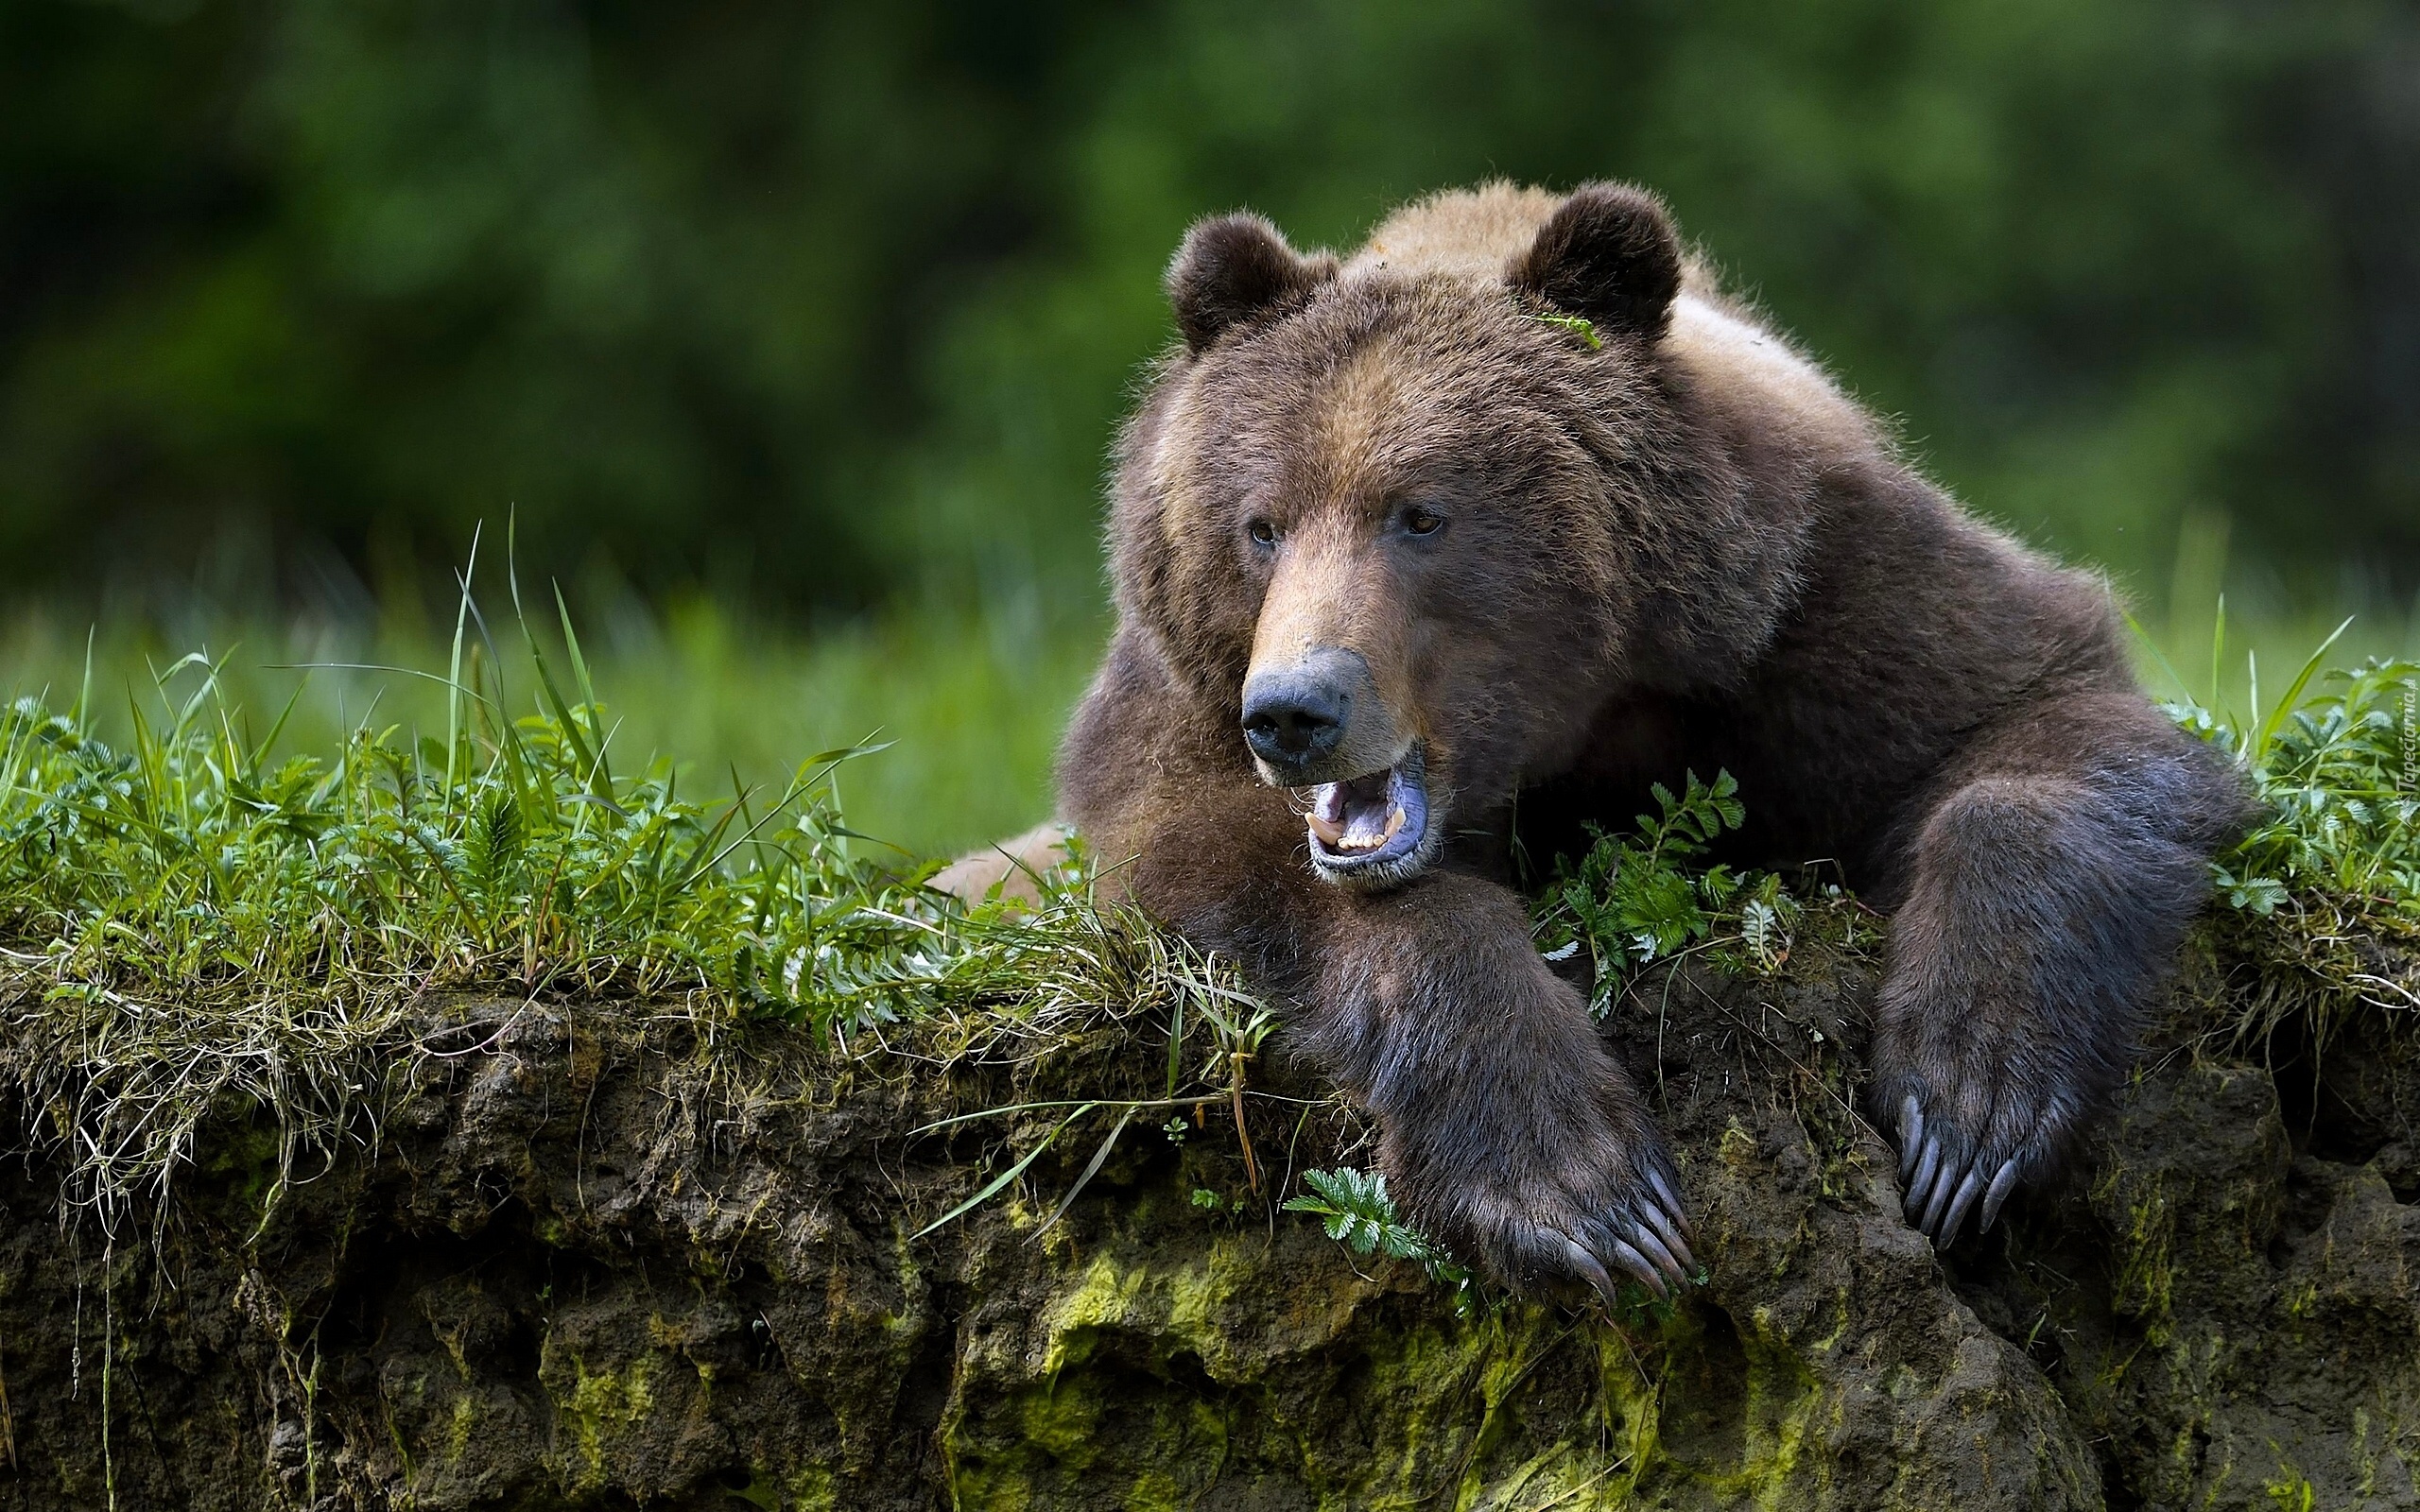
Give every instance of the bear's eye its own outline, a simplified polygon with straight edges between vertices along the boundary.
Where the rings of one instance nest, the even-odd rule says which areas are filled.
[[[1425,507],[1415,505],[1407,508],[1401,517],[1405,531],[1415,536],[1429,536],[1438,532],[1445,523],[1444,518],[1437,512]]]
[[[1262,546],[1274,545],[1277,533],[1273,524],[1269,520],[1256,518],[1248,523],[1247,530],[1253,541]]]

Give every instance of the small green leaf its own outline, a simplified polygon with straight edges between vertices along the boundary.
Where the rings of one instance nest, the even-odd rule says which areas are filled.
[[[1558,313],[1543,313],[1530,316],[1531,319],[1579,335],[1590,351],[1601,351],[1604,345],[1601,335],[1591,321],[1582,317]]]

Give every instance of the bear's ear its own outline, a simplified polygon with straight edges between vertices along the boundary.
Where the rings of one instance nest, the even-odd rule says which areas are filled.
[[[1165,276],[1165,287],[1176,319],[1190,351],[1200,353],[1232,326],[1319,286],[1336,275],[1337,260],[1325,253],[1307,258],[1296,252],[1270,222],[1255,215],[1236,214],[1201,220],[1191,228]]]
[[[1681,282],[1682,263],[1677,234],[1660,202],[1644,191],[1621,184],[1593,183],[1575,191],[1539,231],[1530,249],[1512,259],[1507,283],[1567,313],[1580,316],[1610,333],[1637,334],[1652,338],[1662,335]]]

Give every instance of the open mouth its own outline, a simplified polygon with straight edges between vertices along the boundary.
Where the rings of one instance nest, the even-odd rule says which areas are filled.
[[[1393,766],[1345,781],[1320,784],[1297,791],[1310,803],[1305,816],[1314,863],[1326,872],[1342,875],[1384,869],[1421,853],[1427,836],[1429,814],[1423,750],[1417,745]]]

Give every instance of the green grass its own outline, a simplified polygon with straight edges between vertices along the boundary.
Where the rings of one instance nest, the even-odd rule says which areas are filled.
[[[2238,1048],[2262,1041],[2290,1017],[2307,1021],[2316,1045],[2325,1045],[2347,1013],[2384,1013],[2405,1033],[2420,1022],[2420,660],[2371,658],[2353,667],[2325,668],[2334,638],[2310,654],[2264,704],[2248,677],[2245,704],[2212,707],[2187,697],[2168,706],[2184,727],[2229,752],[2249,777],[2261,807],[2252,831],[2213,864],[2217,931],[2258,974],[2237,1012],[2210,1029]]]
[[[279,706],[250,708],[233,695],[228,659],[193,653],[160,667],[104,732],[90,677],[51,703],[28,695],[0,711],[0,1046],[40,1129],[70,1145],[78,1194],[113,1217],[191,1158],[196,1130],[228,1093],[274,1108],[289,1139],[324,1141],[380,1098],[381,1064],[453,993],[653,1003],[713,1023],[772,1020],[801,1025],[841,1051],[890,1025],[915,1024],[961,1050],[1006,1026],[1042,1045],[1063,1025],[1148,1011],[1202,1032],[1233,1018],[1228,973],[1121,909],[1095,906],[1079,873],[1056,879],[1039,913],[961,909],[920,884],[932,866],[858,831],[841,798],[852,773],[890,752],[855,744],[805,754],[764,782],[633,753],[563,617],[541,627],[507,618],[491,639],[469,612],[430,668],[385,676],[414,687],[416,718],[394,718],[384,700],[349,699],[352,722],[297,750],[302,682]],[[1195,1080],[1171,1051],[1170,1096]]]
[[[835,790],[853,826],[920,857],[949,854],[1029,827],[1050,812],[1050,767],[1060,732],[1098,658],[1106,627],[1095,614],[891,617],[807,634],[694,598],[651,614],[631,609],[581,627],[614,750],[640,765],[655,753],[671,753],[683,782],[779,784],[803,753],[870,742],[889,747],[839,774]],[[440,682],[369,667],[443,671],[453,627],[402,614],[365,627],[216,617],[166,626],[111,620],[95,628],[59,615],[26,611],[0,625],[0,702],[28,696],[67,709],[86,686],[90,634],[90,729],[103,740],[127,742],[135,710],[155,721],[194,681],[160,693],[154,674],[198,649],[218,669],[215,699],[261,728],[299,694],[276,750],[332,753],[365,718],[411,737],[442,732],[447,694]],[[508,605],[489,605],[507,650],[519,646]],[[521,713],[534,688],[508,686]]]

